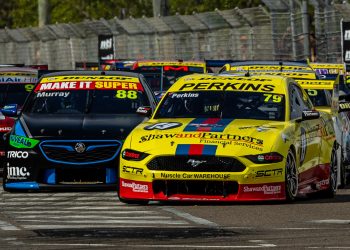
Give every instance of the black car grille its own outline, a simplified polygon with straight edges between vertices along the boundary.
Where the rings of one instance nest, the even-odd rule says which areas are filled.
[[[40,144],[40,148],[45,158],[50,161],[57,163],[70,164],[92,164],[105,162],[109,161],[114,160],[119,152],[121,145],[120,141],[90,141],[83,140],[79,141],[45,141]],[[78,152],[75,148],[78,143],[83,143],[85,148],[82,152]]]
[[[149,170],[175,171],[204,172],[240,172],[244,171],[246,167],[241,162],[234,158],[230,157],[201,156],[162,156],[152,159],[147,165]]]

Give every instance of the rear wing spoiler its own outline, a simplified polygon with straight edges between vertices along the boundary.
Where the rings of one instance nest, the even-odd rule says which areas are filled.
[[[300,84],[303,89],[316,89],[329,90],[333,90],[334,84],[335,84],[335,80],[329,80],[311,79],[295,79],[296,82]]]
[[[302,79],[315,80],[317,79],[317,75],[312,71],[301,71],[303,70],[297,71],[284,71],[272,70],[268,71],[262,70],[251,70],[247,71],[243,70],[238,70],[234,71],[229,71],[224,73],[241,73],[245,72],[246,74],[253,75],[276,75],[283,76],[295,79]]]

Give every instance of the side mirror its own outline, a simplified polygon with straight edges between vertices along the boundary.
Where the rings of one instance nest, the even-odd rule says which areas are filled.
[[[309,120],[318,119],[320,116],[320,112],[316,110],[304,110],[302,113],[302,120]]]
[[[0,110],[3,115],[5,116],[12,117],[16,117],[18,116],[17,111],[18,113],[18,105],[16,104],[10,104],[5,106]]]
[[[147,106],[140,106],[136,111],[137,114],[144,116],[150,117],[152,113],[152,111],[151,107]]]
[[[338,112],[341,113],[339,112],[343,112],[350,111],[350,102],[339,102]]]

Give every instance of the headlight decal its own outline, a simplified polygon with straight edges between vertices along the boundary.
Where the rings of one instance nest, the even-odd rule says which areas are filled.
[[[149,154],[141,152],[134,150],[128,149],[124,149],[122,153],[122,158],[126,160],[135,161],[140,161],[147,157]]]
[[[276,152],[272,152],[268,153],[255,155],[249,155],[243,156],[248,159],[254,163],[258,164],[275,163],[283,161],[283,156],[280,154]]]

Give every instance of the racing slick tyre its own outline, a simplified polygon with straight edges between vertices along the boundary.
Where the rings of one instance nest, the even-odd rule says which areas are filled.
[[[296,197],[298,192],[298,178],[296,162],[295,156],[292,150],[290,149],[289,149],[286,160],[285,175],[285,187],[286,199],[287,201],[291,201],[295,200]]]
[[[325,190],[322,192],[323,197],[328,198],[333,198],[336,192],[337,184],[337,159],[336,150],[333,148],[331,156],[330,169],[329,183],[329,187]]]

